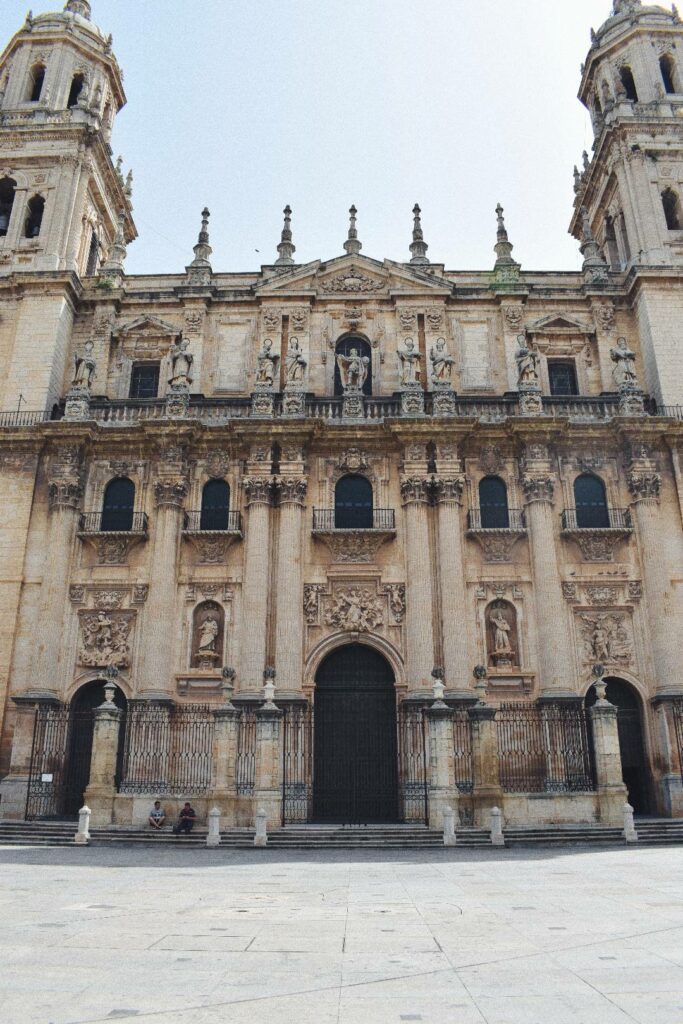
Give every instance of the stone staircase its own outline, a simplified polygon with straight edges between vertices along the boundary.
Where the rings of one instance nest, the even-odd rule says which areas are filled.
[[[276,849],[443,849],[443,837],[441,831],[431,830],[424,826],[401,825],[393,826],[321,826],[301,825],[273,831],[268,834],[268,848]],[[465,848],[479,848],[490,847],[490,836],[487,831],[464,827],[458,831],[458,846]],[[223,833],[223,843],[228,846],[227,835]]]

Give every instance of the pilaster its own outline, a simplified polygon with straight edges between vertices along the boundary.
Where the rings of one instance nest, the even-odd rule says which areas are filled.
[[[242,596],[242,632],[240,662],[238,676],[240,690],[260,695],[266,659],[270,556],[271,507],[273,494],[272,476],[264,474],[265,464],[252,462],[248,465],[251,473],[244,481],[247,514]]]
[[[428,487],[426,479],[415,476],[405,476],[401,479],[401,495],[405,513],[406,535],[405,549],[406,555],[406,672],[409,694],[422,694],[432,686],[431,673],[434,663],[434,643],[432,617],[433,592],[432,594],[428,518]]]

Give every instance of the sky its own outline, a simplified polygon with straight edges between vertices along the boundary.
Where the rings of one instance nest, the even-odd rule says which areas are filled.
[[[190,262],[204,205],[210,208],[214,271],[254,271],[276,259],[284,205],[291,204],[297,263],[342,255],[350,204],[356,204],[363,254],[378,259],[409,260],[413,204],[420,203],[429,258],[453,270],[490,268],[495,258],[496,204],[502,202],[515,257],[526,270],[577,270],[581,261],[576,242],[567,233],[573,202],[572,168],[593,140],[588,117],[576,96],[593,26],[597,28],[611,12],[611,0],[92,0],[94,23],[114,37],[114,50],[124,71],[128,103],[117,118],[112,145],[134,174],[134,215],[140,238],[128,248],[127,273],[178,273]],[[0,0],[2,44],[22,25],[29,0]],[[34,14],[61,8],[63,0],[31,0]]]

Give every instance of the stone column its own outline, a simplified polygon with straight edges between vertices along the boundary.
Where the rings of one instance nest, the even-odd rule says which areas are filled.
[[[469,683],[471,669],[468,651],[468,623],[462,538],[461,509],[464,479],[459,477],[437,479],[436,490],[438,501],[438,539],[441,616],[441,633],[445,682],[450,693],[471,695]]]
[[[449,808],[457,818],[459,793],[455,783],[453,730],[452,726],[453,712],[442,700],[437,700],[426,712],[429,728],[429,827],[435,829],[443,829],[445,814]]]
[[[270,476],[255,477],[244,480],[247,508],[247,519],[242,594],[242,636],[238,682],[239,690],[261,693],[263,674],[266,659],[270,552],[270,514],[272,483]]]
[[[488,828],[491,808],[503,806],[503,793],[500,783],[500,774],[497,733],[495,722],[496,709],[481,703],[468,710],[472,726],[472,755],[474,786],[473,791],[474,820],[477,827]]]
[[[114,685],[107,685],[105,689],[106,701],[95,710],[93,740],[89,783],[84,796],[84,801],[91,810],[91,826],[110,826],[114,819],[114,803],[116,795],[116,771],[122,711],[113,703]]]
[[[212,790],[213,798],[219,805],[228,827],[236,825],[236,769],[240,712],[230,701],[213,712],[215,721],[212,757]]]
[[[307,486],[305,477],[281,477],[278,483],[280,499],[280,514],[277,574],[275,661],[278,677],[278,692],[280,696],[300,696],[303,682],[303,573],[302,524]]]
[[[177,634],[177,562],[184,503],[188,490],[187,468],[183,453],[168,449],[162,452],[158,478],[154,486],[156,511],[152,531],[152,550],[150,560],[153,570],[148,600],[144,611],[144,642],[141,646],[139,698],[149,700],[167,699],[175,691],[173,675],[175,653],[173,639]]]
[[[661,813],[673,817],[683,817],[683,772],[682,753],[679,745],[673,699],[663,696],[656,697],[651,701],[654,719],[654,736],[656,737],[657,763],[660,784],[659,803]],[[683,721],[678,727],[683,731]]]
[[[555,515],[553,505],[554,483],[548,449],[544,444],[531,444],[526,447],[522,481],[525,497],[527,525],[529,531],[536,617],[537,653],[541,696],[547,699],[564,699],[576,696],[575,655],[571,643],[566,604],[562,592],[555,540]]]
[[[282,820],[282,726],[283,712],[270,700],[256,711],[256,750],[255,781],[253,801],[254,814],[263,809],[267,816],[267,825],[269,829],[280,828]]]
[[[592,726],[598,807],[601,823],[612,825],[621,825],[623,821],[623,808],[627,798],[627,791],[623,782],[617,719],[617,708],[605,699],[605,682],[595,682],[599,700],[589,710]]]
[[[403,477],[401,484],[401,494],[405,510],[406,592],[406,677],[409,695],[424,695],[424,691],[432,687],[431,672],[434,665],[434,645],[432,615],[432,576],[430,555],[426,480],[413,477]]]

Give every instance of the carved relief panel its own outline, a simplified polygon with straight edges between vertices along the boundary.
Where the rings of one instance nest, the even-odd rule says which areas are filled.
[[[325,634],[340,632],[351,633],[370,633],[384,635],[398,648],[402,646],[404,620],[406,612],[405,585],[397,583],[383,584],[376,575],[352,580],[334,579],[325,584],[305,584],[303,610],[307,628],[307,646],[311,647]]]

